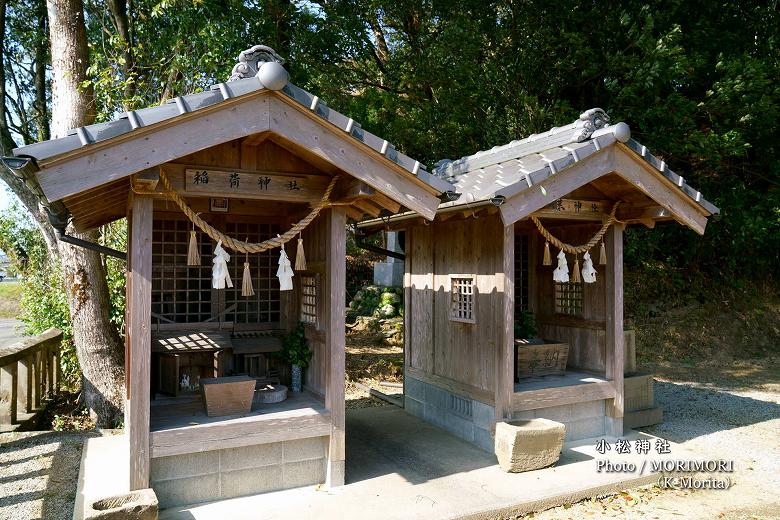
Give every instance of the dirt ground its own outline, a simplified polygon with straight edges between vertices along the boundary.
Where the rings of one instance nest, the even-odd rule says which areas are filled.
[[[759,362],[733,361],[723,366],[723,360],[694,363],[657,363],[643,365],[643,371],[655,374],[655,403],[664,409],[664,423],[641,430],[679,444],[702,460],[719,459],[734,461],[733,486],[727,490],[692,491],[688,490],[666,490],[651,486],[555,508],[523,517],[547,520],[561,520],[586,518],[669,519],[780,519],[780,384],[780,358],[771,358]],[[357,386],[354,382],[392,394],[399,389],[379,385],[381,381],[401,382],[402,374],[397,370],[403,359],[403,347],[384,345],[380,336],[353,332],[347,336],[347,407],[381,406],[387,404]]]

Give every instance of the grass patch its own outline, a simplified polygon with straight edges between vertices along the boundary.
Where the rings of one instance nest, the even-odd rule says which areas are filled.
[[[0,282],[0,318],[15,318],[19,315],[20,309],[20,302],[22,294],[22,287],[20,283],[16,282]]]

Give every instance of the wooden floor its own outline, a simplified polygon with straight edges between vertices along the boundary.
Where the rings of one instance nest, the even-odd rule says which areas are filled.
[[[603,399],[610,399],[615,397],[615,389],[612,382],[589,373],[573,371],[568,371],[562,376],[552,376],[524,379],[519,383],[515,383],[512,399],[512,411],[520,411],[538,409]]]
[[[607,379],[588,373],[573,371],[568,371],[562,376],[551,376],[528,378],[522,380],[514,385],[514,392],[519,392],[544,389],[549,388],[555,388],[599,382],[603,382]]]
[[[268,404],[254,404],[249,414],[215,417],[207,417],[200,396],[189,396],[152,401],[150,427],[151,457],[157,457],[274,442],[320,436],[329,435],[331,424],[330,413],[316,396],[307,392],[295,394],[290,391],[288,399],[280,403]]]

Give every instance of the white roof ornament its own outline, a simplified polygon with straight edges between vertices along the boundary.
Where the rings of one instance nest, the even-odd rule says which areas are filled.
[[[592,108],[580,114],[576,127],[574,138],[578,142],[582,142],[589,139],[595,131],[607,126],[609,124],[610,118],[602,108]]]
[[[289,75],[282,65],[285,60],[280,56],[270,47],[263,45],[256,45],[239,53],[238,63],[233,67],[229,81],[235,81],[256,76],[265,88],[272,90],[280,90],[286,86],[289,80]]]

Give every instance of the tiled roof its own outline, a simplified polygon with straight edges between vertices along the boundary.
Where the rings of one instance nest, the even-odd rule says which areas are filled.
[[[432,173],[445,179],[454,186],[454,191],[461,194],[460,198],[454,201],[443,203],[440,207],[463,205],[500,196],[509,197],[540,182],[546,178],[617,141],[623,142],[645,161],[668,179],[696,203],[712,214],[717,214],[720,210],[704,198],[701,193],[688,185],[683,178],[669,169],[665,162],[652,155],[645,146],[630,138],[630,130],[624,122],[609,126],[609,118],[601,109],[592,109],[583,113],[578,120],[568,125],[560,127],[453,161],[446,160],[438,162]]]
[[[174,98],[162,105],[127,112],[115,120],[73,129],[65,137],[48,140],[16,148],[13,154],[19,156],[29,156],[41,161],[96,143],[106,141],[151,125],[176,118],[226,101],[233,98],[266,89],[256,76],[213,85],[208,91]],[[359,123],[344,115],[328,107],[326,103],[314,95],[289,82],[280,92],[341,130],[352,138],[363,143],[438,190],[443,191],[451,189],[451,185],[426,171],[425,166],[395,149],[391,143],[361,128]]]

